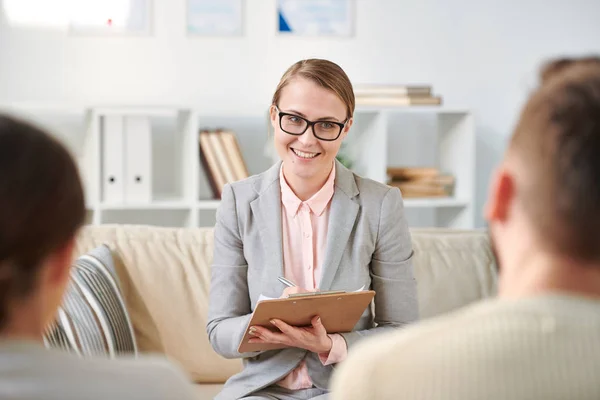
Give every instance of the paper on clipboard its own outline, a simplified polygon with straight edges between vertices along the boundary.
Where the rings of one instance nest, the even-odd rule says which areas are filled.
[[[257,303],[260,303],[261,301],[268,300],[273,300],[277,298],[274,298],[265,296],[262,294],[260,294]],[[360,289],[353,291],[355,292],[359,292],[364,290],[365,288],[364,284]]]

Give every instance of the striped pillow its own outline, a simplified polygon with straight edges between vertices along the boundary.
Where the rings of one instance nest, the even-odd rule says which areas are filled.
[[[47,348],[56,348],[74,353],[80,356],[104,356],[113,357],[126,354],[137,354],[137,348],[131,322],[123,299],[115,270],[113,257],[110,248],[105,244],[76,259],[71,271],[71,278],[55,322],[48,327],[44,338]]]

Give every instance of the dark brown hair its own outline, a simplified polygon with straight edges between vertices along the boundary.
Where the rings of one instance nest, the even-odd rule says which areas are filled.
[[[30,124],[5,115],[0,115],[0,329],[6,325],[9,311],[9,305],[14,301],[29,296],[36,285],[39,270],[44,260],[52,253],[68,243],[74,236],[84,221],[85,215],[84,195],[78,171],[75,162],[65,147],[41,129]]]
[[[525,165],[526,184],[521,189],[523,205],[545,246],[551,251],[574,260],[600,263],[600,59],[591,56],[581,59],[559,59],[546,64],[541,72],[541,86],[533,93],[523,110],[511,141],[510,149]]]
[[[322,59],[305,59],[297,62],[288,68],[280,80],[272,99],[272,105],[278,105],[282,90],[286,86],[296,77],[300,77],[307,79],[336,94],[345,105],[347,112],[346,118],[352,118],[355,108],[355,97],[352,84],[347,75],[340,66],[330,61]]]
[[[589,56],[585,57],[575,58],[564,57],[550,60],[541,67],[540,74],[540,80],[542,84],[547,84],[552,78],[560,76],[562,72],[564,72],[573,66],[578,66],[580,67],[585,65],[592,66],[596,66],[600,67],[600,57],[594,56]]]

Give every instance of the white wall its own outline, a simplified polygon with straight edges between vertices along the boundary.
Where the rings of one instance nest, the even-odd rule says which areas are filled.
[[[357,24],[355,37],[347,39],[297,38],[276,36],[275,0],[247,0],[244,37],[214,39],[185,37],[185,0],[155,0],[153,38],[94,38],[70,37],[64,31],[11,27],[4,19],[0,27],[0,102],[45,102],[83,104],[173,104],[192,103],[215,115],[235,114],[260,115],[267,105],[278,79],[287,66],[300,58],[313,57],[329,58],[342,66],[354,82],[409,83],[431,83],[447,105],[472,108],[476,112],[478,135],[478,207],[484,204],[490,171],[500,157],[519,108],[534,79],[535,70],[544,58],[560,54],[576,54],[600,51],[600,0],[357,0]],[[263,141],[264,137],[242,139],[243,143]],[[253,169],[262,166],[265,160],[253,161]]]

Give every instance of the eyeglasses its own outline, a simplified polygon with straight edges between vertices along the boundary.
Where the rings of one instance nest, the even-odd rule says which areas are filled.
[[[307,119],[294,114],[282,112],[275,106],[279,116],[279,124],[282,131],[291,135],[300,136],[304,134],[309,127],[312,127],[312,132],[317,139],[325,141],[335,141],[340,135],[347,121],[347,120],[342,123],[331,121],[310,121]]]

